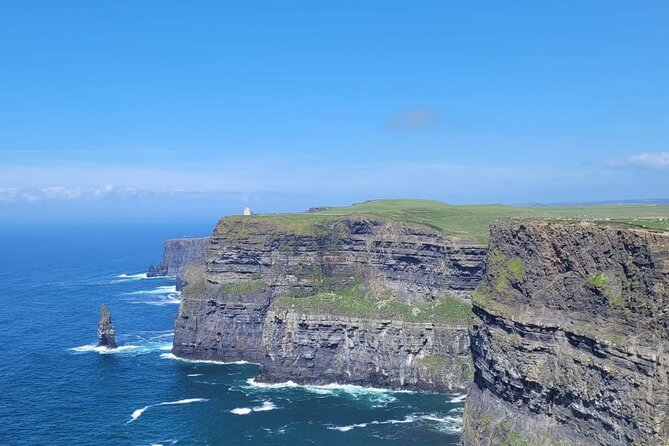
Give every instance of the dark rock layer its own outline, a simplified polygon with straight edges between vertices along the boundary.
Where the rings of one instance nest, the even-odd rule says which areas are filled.
[[[665,445],[669,440],[669,234],[637,229],[605,227],[588,224],[502,223],[493,226],[486,275],[473,297],[475,317],[471,338],[475,374],[466,405],[463,445]]]
[[[100,317],[98,327],[98,337],[99,341],[98,346],[101,346],[113,349],[117,347],[115,337],[116,331],[112,323],[110,311],[106,305],[102,304],[100,313]]]

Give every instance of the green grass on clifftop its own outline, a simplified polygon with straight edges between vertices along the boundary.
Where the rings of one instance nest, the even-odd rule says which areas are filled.
[[[316,234],[323,226],[345,217],[366,216],[431,228],[441,233],[483,243],[487,242],[489,235],[489,227],[494,221],[506,218],[590,221],[619,223],[640,227],[669,230],[669,205],[603,205],[581,206],[536,206],[476,205],[449,205],[440,201],[400,199],[387,199],[370,201],[345,207],[330,208],[319,212],[308,213],[255,215],[248,217],[237,216],[224,218],[223,222],[234,223],[219,227],[218,231],[242,235],[246,224],[253,222],[266,222],[278,230],[301,234]]]
[[[361,318],[400,320],[407,322],[430,322],[448,325],[468,325],[472,316],[471,307],[461,300],[450,296],[446,296],[433,302],[418,303],[410,304],[391,297],[387,299],[379,299],[353,291],[349,293],[320,293],[313,296],[300,298],[282,297],[273,302],[273,309],[291,309],[300,313],[334,315]]]

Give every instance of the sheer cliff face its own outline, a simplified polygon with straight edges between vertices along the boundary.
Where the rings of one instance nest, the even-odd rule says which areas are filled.
[[[274,302],[281,297],[298,299],[324,292],[339,293],[360,282],[373,293],[391,295],[402,302],[421,303],[451,295],[465,298],[481,279],[486,247],[444,236],[432,230],[362,218],[346,218],[305,228],[263,218],[227,218],[220,221],[207,248],[205,272],[201,279],[184,290],[175,332],[174,351],[180,357],[229,361],[246,360],[261,363],[261,377],[267,380],[291,379],[304,382],[352,382],[393,387],[464,388],[469,368],[467,364],[468,337],[463,327],[443,327],[430,322],[419,324],[398,321],[339,316],[318,310],[303,312],[275,308]]]
[[[669,234],[643,230],[590,225],[537,223],[521,224],[504,222],[492,227],[487,271],[481,285],[473,295],[475,319],[471,338],[475,375],[466,406],[463,440],[465,445],[626,445],[631,444],[666,445],[669,438]]]
[[[209,237],[202,237],[200,238],[188,238],[172,239],[166,240],[164,244],[163,257],[161,263],[154,267],[153,265],[149,267],[148,276],[163,276],[167,275],[172,276],[183,277],[189,265],[204,265],[205,261],[205,250],[209,242]]]
[[[301,314],[293,310],[273,311],[268,313],[262,334],[267,356],[261,362],[260,380],[275,382],[293,381],[320,384],[343,382],[376,387],[449,392],[466,390],[472,377],[472,368],[469,353],[469,336],[466,326],[441,325],[429,323],[409,323],[400,321],[346,317],[335,317],[325,314]]]

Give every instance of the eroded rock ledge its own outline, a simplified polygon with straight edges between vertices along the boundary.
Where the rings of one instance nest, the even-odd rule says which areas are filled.
[[[466,405],[463,445],[666,445],[669,438],[669,234],[645,230],[580,224],[521,223],[502,222],[492,226],[487,273],[473,297],[475,318],[471,336],[475,374]]]

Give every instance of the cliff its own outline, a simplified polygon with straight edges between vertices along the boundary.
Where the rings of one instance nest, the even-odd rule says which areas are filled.
[[[424,226],[393,221],[373,216],[320,216],[316,213],[299,215],[292,218],[275,216],[229,217],[219,221],[207,248],[205,267],[202,276],[184,289],[175,329],[173,353],[184,358],[230,361],[245,360],[260,363],[260,378],[269,381],[291,380],[304,383],[342,382],[389,387],[434,390],[460,390],[465,388],[471,376],[466,328],[471,314],[467,298],[482,276],[486,249],[483,245],[450,236]]]
[[[209,237],[202,237],[200,238],[189,238],[169,239],[164,242],[163,257],[161,262],[156,266],[150,264],[147,274],[148,277],[166,276],[176,276],[178,288],[182,288],[186,283],[184,279],[189,265],[198,266],[203,266],[205,262],[205,249],[209,242]]]
[[[472,376],[472,367],[469,355],[469,337],[466,325],[451,325],[443,323],[414,323],[396,319],[374,319],[306,313],[290,309],[280,310],[268,311],[262,331],[262,342],[266,350],[266,355],[261,361],[261,370],[257,379],[262,381],[283,382],[290,380],[302,383],[325,384],[335,382],[345,382],[360,385],[387,388],[449,392],[466,390]]]
[[[667,445],[669,437],[669,233],[622,227],[612,227],[587,224],[526,223],[500,222],[493,226],[485,277],[473,296],[475,319],[470,335],[475,369],[474,382],[467,398],[463,436],[464,445]]]

